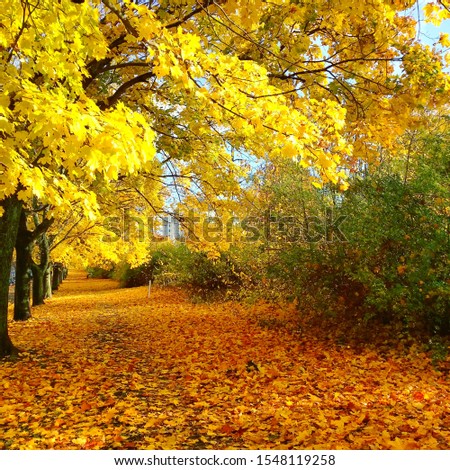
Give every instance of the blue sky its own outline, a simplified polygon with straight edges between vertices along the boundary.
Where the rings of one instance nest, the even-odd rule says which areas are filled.
[[[427,44],[432,45],[438,40],[441,33],[450,33],[450,20],[443,21],[439,27],[437,27],[430,23],[426,23],[423,18],[424,18],[423,7],[429,2],[421,0],[419,3],[420,7],[420,17],[419,34],[419,38],[422,42]],[[418,11],[416,7],[413,7],[412,15],[417,18]]]
[[[439,37],[440,33],[446,33],[450,34],[450,20],[445,20],[447,21],[443,21],[439,27],[434,26],[433,24],[425,23],[423,20],[420,25],[420,32],[419,39],[423,42],[431,45],[435,43]]]

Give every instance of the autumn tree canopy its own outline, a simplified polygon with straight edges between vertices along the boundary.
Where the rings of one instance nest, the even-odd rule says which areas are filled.
[[[272,160],[292,158],[310,170],[317,184],[329,181],[345,186],[345,170],[357,161],[375,158],[377,145],[394,146],[398,135],[416,119],[413,111],[419,106],[440,104],[448,89],[448,78],[443,71],[446,63],[438,44],[434,50],[417,42],[413,2],[373,0],[361,2],[333,1],[303,2],[290,0],[164,1],[95,0],[84,2],[42,0],[38,2],[11,0],[0,11],[0,130],[2,137],[0,160],[0,259],[3,269],[0,279],[0,354],[12,350],[7,333],[7,280],[21,212],[35,198],[52,211],[80,207],[86,218],[94,220],[99,210],[98,194],[115,190],[111,183],[139,172],[155,184],[145,198],[150,202],[166,182],[175,182],[182,191],[203,193],[210,203],[225,204],[240,192],[239,180],[246,175],[251,157]],[[435,23],[450,16],[446,1],[430,2],[424,12]],[[448,46],[448,37],[443,35],[440,46]]]

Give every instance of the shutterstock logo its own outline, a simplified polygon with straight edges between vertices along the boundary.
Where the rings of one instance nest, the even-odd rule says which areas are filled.
[[[148,241],[157,242],[169,239],[194,242],[201,240],[212,243],[224,241],[231,243],[281,242],[292,243],[347,242],[342,226],[347,217],[342,214],[336,214],[333,210],[328,208],[319,215],[305,215],[301,217],[294,215],[282,215],[269,211],[259,215],[250,215],[242,217],[233,216],[224,218],[216,215],[206,215],[190,210],[187,215],[173,214],[144,218],[131,215],[129,211],[124,211],[123,217],[110,217],[105,220],[104,227],[111,233],[103,237],[103,241],[112,243],[120,240],[129,241],[136,239],[141,242]]]

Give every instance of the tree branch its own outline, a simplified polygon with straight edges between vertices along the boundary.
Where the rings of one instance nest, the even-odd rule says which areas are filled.
[[[184,23],[192,17],[208,8],[210,5],[214,4],[214,0],[205,0],[202,5],[201,5],[193,10],[189,13],[184,16],[184,17],[165,26],[165,28],[169,29],[178,27]]]
[[[144,83],[149,79],[157,76],[152,72],[148,72],[143,74],[139,75],[128,81],[124,83],[117,89],[115,93],[106,100],[99,105],[100,109],[104,110],[109,108],[115,105],[121,97],[130,88],[139,83]]]

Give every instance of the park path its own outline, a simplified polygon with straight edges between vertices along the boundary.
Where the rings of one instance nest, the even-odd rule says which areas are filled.
[[[90,279],[80,272],[72,273],[54,297],[33,311],[33,320],[23,323],[11,323],[11,337],[22,352],[19,359],[0,362],[0,447],[14,449],[36,448],[85,449],[295,449],[310,448],[384,449],[447,448],[450,441],[450,401],[447,378],[432,368],[427,356],[418,349],[396,349],[382,355],[375,349],[366,347],[356,353],[349,347],[319,341],[312,332],[299,333],[296,327],[298,314],[293,306],[277,307],[265,304],[247,307],[237,303],[192,304],[181,289],[155,287],[147,299],[147,288],[119,289],[115,281]]]

